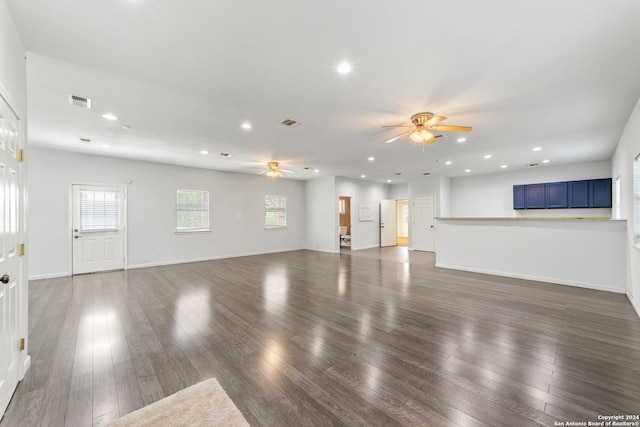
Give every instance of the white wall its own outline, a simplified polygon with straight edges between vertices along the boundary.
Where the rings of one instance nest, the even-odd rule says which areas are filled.
[[[23,120],[26,112],[26,73],[25,50],[6,4],[4,0],[0,2],[0,86],[4,91],[10,95]]]
[[[306,238],[305,243],[305,247],[310,250],[335,253],[339,253],[338,228],[338,201],[335,195],[335,177],[326,177],[305,182]]]
[[[372,182],[341,177],[336,177],[336,188],[333,198],[337,201],[340,196],[344,196],[351,197],[351,210],[352,214],[351,227],[351,249],[355,250],[376,247],[380,246],[380,219],[379,212],[381,199],[390,199],[390,193],[389,186],[385,184],[380,184]],[[369,206],[373,212],[373,221],[359,221],[359,206]],[[334,215],[338,218],[337,207]],[[337,233],[335,239],[337,242]]]
[[[636,310],[640,316],[640,247],[633,245],[633,230],[634,226],[633,203],[633,160],[640,152],[640,100],[629,119],[624,130],[612,159],[612,175],[614,182],[617,177],[621,177],[621,217],[627,219],[628,226],[626,247],[627,267],[627,293]]]
[[[134,267],[292,250],[304,249],[305,221],[305,209],[304,182],[280,179],[274,182],[263,177],[79,154],[34,148],[30,151],[28,181],[30,194],[29,235],[30,260],[29,277],[43,277],[69,274],[69,248],[71,236],[69,221],[69,186],[70,182],[124,185],[131,180],[128,190],[128,266]],[[210,191],[211,221],[211,233],[175,234],[175,201],[177,188]],[[264,197],[267,193],[287,196],[287,229],[264,230]]]
[[[410,199],[417,196],[433,194],[436,195],[436,211],[435,216],[438,217],[444,216],[444,213],[449,212],[449,204],[450,178],[436,175],[430,175],[411,180],[408,184],[408,190]]]
[[[389,198],[393,200],[408,199],[409,195],[408,190],[408,183],[401,183],[399,184],[393,184],[389,185]]]
[[[513,210],[513,185],[562,181],[590,179],[611,177],[611,162],[607,161],[560,166],[542,166],[522,170],[456,178],[451,178],[451,217],[512,217],[517,216],[536,217],[611,217],[611,209],[561,209]]]
[[[436,266],[562,284],[619,292],[625,292],[625,255],[626,221],[594,220],[569,220],[565,219],[551,220],[535,219],[469,220],[440,219],[436,223],[437,243]]]

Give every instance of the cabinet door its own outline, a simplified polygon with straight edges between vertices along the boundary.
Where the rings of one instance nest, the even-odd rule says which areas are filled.
[[[599,179],[590,181],[590,207],[595,208],[612,208],[612,178],[606,179]]]
[[[589,208],[589,181],[584,180],[582,181],[573,181],[569,182],[569,208]]]
[[[545,209],[545,197],[544,184],[530,184],[526,186],[526,209]]]
[[[546,208],[567,208],[568,204],[568,187],[567,182],[557,182],[555,183],[549,183],[545,184],[545,188]]]
[[[513,209],[526,209],[525,198],[526,185],[513,185]]]

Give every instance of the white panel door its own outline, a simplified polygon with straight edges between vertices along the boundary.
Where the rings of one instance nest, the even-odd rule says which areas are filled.
[[[20,168],[18,158],[20,131],[19,120],[1,95],[0,97],[0,260],[0,417],[4,412],[22,375],[20,366],[20,347],[21,298],[20,293],[22,285],[20,264],[19,243],[20,229],[22,222],[20,218],[22,214],[20,195]]]
[[[380,246],[383,247],[396,245],[396,204],[394,200],[390,200],[382,199],[380,205]]]
[[[434,251],[434,228],[435,206],[435,195],[427,195],[423,196],[416,196],[413,198],[412,221],[412,249],[422,251]]]
[[[120,269],[124,268],[124,187],[116,187],[81,185],[72,185],[72,236],[73,240],[72,249],[73,274],[78,274]]]

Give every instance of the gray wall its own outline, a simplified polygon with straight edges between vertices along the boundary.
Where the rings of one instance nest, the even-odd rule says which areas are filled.
[[[262,177],[104,157],[91,156],[47,149],[30,149],[28,181],[30,195],[29,230],[29,277],[48,277],[70,274],[69,185],[73,183],[127,185],[128,225],[128,266],[134,267],[166,264],[300,249],[304,249],[305,229],[305,191],[303,182],[284,179],[273,181]],[[177,188],[210,191],[211,220],[211,233],[175,234],[175,201]],[[284,229],[264,229],[264,197],[267,193],[287,196],[288,227]]]

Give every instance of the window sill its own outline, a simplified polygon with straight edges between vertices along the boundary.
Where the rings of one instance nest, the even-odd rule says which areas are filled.
[[[265,226],[264,229],[267,230],[281,230],[286,229],[289,227],[285,226]]]
[[[209,229],[198,229],[196,230],[175,230],[175,234],[186,234],[203,233],[207,233],[212,231]]]

